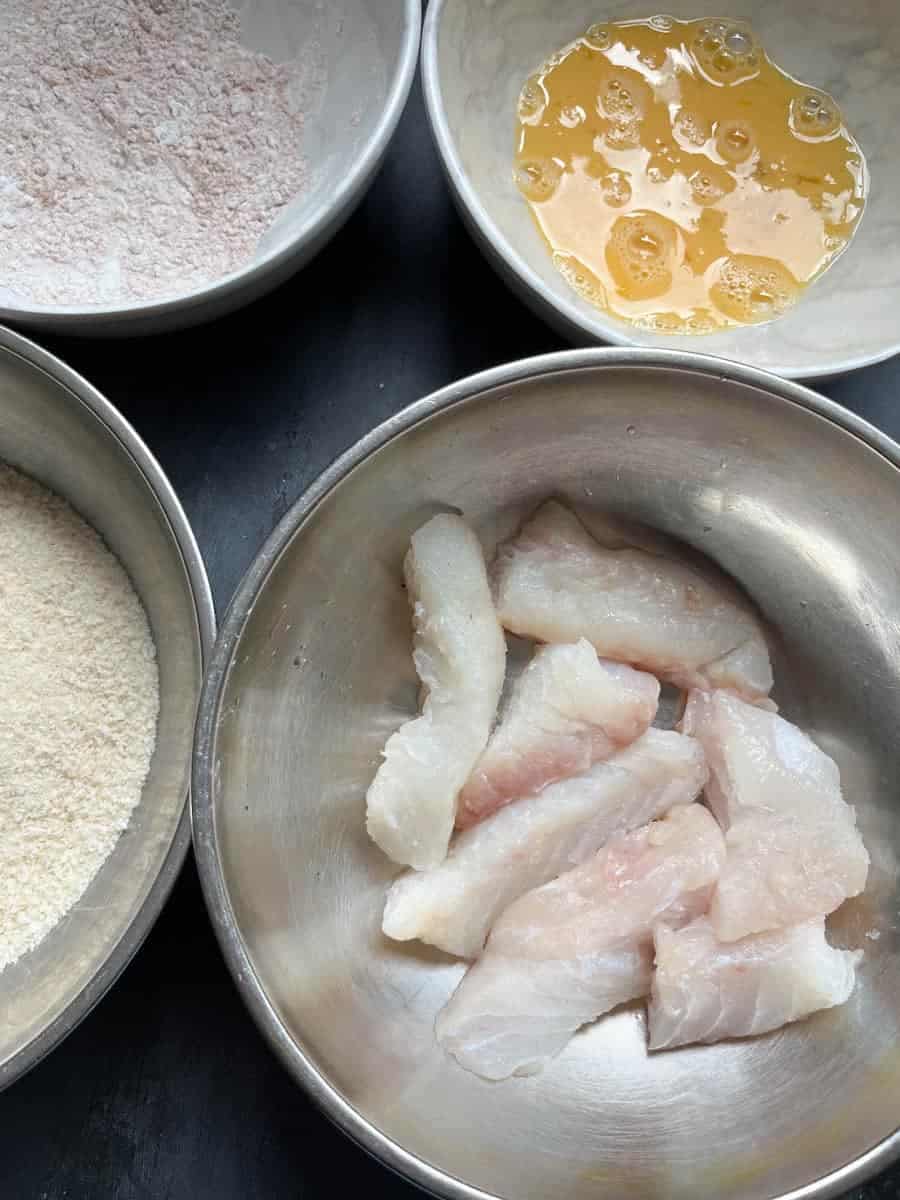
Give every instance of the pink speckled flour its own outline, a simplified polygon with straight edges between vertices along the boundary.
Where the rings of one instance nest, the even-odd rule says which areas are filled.
[[[300,147],[304,115],[321,80],[312,57],[282,66],[240,46],[238,17],[224,0],[3,0],[0,16],[0,103],[4,116],[0,153],[0,297],[7,304],[90,305],[156,299],[181,293],[217,279],[246,263],[280,211],[304,185],[306,171]]]

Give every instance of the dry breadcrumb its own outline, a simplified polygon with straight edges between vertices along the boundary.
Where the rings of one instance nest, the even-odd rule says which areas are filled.
[[[0,969],[34,947],[77,902],[113,848],[139,799],[154,747],[159,698],[156,652],[144,610],[125,572],[95,532],[64,501],[17,472],[0,463]]]

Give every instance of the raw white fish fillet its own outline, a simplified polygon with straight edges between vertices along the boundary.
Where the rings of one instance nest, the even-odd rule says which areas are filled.
[[[465,829],[511,801],[535,794],[548,784],[586,771],[592,764],[609,758],[645,732],[655,717],[659,696],[659,683],[653,676],[619,663],[600,660],[590,643],[583,639],[572,645],[541,646],[515,684],[500,721],[458,799],[457,826]]]
[[[800,1019],[816,1011],[844,1004],[854,990],[856,966],[863,954],[831,948],[825,937],[824,917],[726,944],[717,940],[711,921],[704,915],[678,931],[661,924],[655,932],[655,965],[649,1010],[649,1049],[664,1049],[695,1042],[711,1043],[724,1039],[761,1034]]]
[[[710,916],[718,937],[725,942],[832,913],[846,898],[860,894],[866,883],[869,857],[856,826],[855,812],[842,798],[838,766],[806,734],[776,714],[747,704],[731,693],[691,691],[682,722],[683,731],[698,738],[705,750],[711,774],[705,796],[726,833],[728,857],[712,901]]]
[[[422,713],[392,734],[383,751],[384,759],[367,793],[367,826],[370,836],[393,861],[421,868],[434,867],[444,859],[455,820],[457,796],[488,740],[504,680],[506,644],[491,597],[481,546],[474,534],[458,516],[443,514],[432,518],[413,535],[404,566],[408,592],[413,608],[415,666],[426,693]]]
[[[516,898],[590,857],[615,834],[625,832],[696,798],[708,777],[700,743],[674,732],[651,729],[611,762],[597,765],[584,775],[549,786],[537,796],[516,801],[455,838],[445,861],[428,872],[407,872],[394,882],[388,894],[383,921],[383,932],[395,940],[421,939],[464,959],[478,956],[493,922]]]
[[[729,687],[753,699],[767,695],[773,683],[768,649],[760,625],[749,610],[691,568],[638,549],[610,550],[599,546],[572,512],[553,500],[543,505],[512,540],[499,547],[492,573],[498,610],[502,624],[513,632],[549,643],[570,642],[585,636],[602,656],[642,667],[680,687]]]
[[[515,901],[495,924],[483,954],[466,975],[435,1024],[438,1041],[466,1069],[491,1080],[533,1073],[559,1052],[581,1026],[622,1003],[650,992],[654,928],[659,921],[684,922],[703,912],[725,856],[724,839],[715,821],[702,805],[676,806],[664,819],[617,838],[587,862]]]

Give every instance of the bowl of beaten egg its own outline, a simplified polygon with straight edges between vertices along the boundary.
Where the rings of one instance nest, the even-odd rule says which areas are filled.
[[[494,265],[526,303],[571,341],[660,346],[712,354],[759,366],[789,378],[827,377],[879,361],[900,350],[900,248],[892,234],[900,169],[891,144],[900,115],[900,28],[890,5],[866,3],[851,10],[835,2],[757,5],[748,24],[743,11],[705,0],[669,5],[662,15],[631,0],[612,0],[600,7],[583,0],[547,5],[535,0],[435,0],[428,9],[423,37],[423,78],[429,117],[453,195],[468,226]]]
[[[192,795],[195,852],[211,917],[237,986],[260,1028],[298,1084],[358,1143],[429,1192],[453,1200],[619,1197],[734,1200],[834,1196],[886,1163],[900,1150],[900,974],[896,898],[900,833],[896,761],[900,682],[896,629],[900,568],[894,516],[900,496],[900,448],[858,419],[799,385],[720,359],[661,351],[591,348],[514,363],[459,382],[405,410],[360,441],[322,476],[280,523],[235,594],[207,675],[197,724]],[[575,513],[596,537],[616,523],[631,547],[658,547],[669,566],[716,564],[760,615],[764,639],[728,643],[769,648],[771,675],[746,654],[728,656],[733,686],[769,688],[784,720],[799,727],[833,760],[870,860],[864,889],[828,917],[827,934],[836,952],[855,956],[857,980],[844,1003],[760,1036],[661,1050],[642,1005],[620,1006],[571,1037],[572,1022],[533,1075],[477,1060],[504,1042],[481,1021],[469,1055],[448,1024],[450,1010],[492,952],[499,923],[560,880],[523,895],[502,913],[476,966],[464,972],[483,939],[485,921],[534,868],[574,803],[579,855],[588,836],[581,794],[520,796],[476,823],[478,772],[464,831],[430,855],[431,817],[470,740],[471,721],[491,720],[502,663],[470,562],[490,563],[499,619],[524,634],[537,630],[512,614],[503,573],[526,520],[536,546]],[[548,941],[535,921],[525,974],[492,995],[489,1016],[518,1034],[513,1052],[534,1052],[511,1005],[539,1026],[551,1009],[558,962],[566,1004],[586,994],[590,971],[609,972],[612,958],[587,937],[574,966],[568,931]],[[439,736],[403,760],[423,778],[415,859],[397,844],[404,820],[386,801],[402,729],[439,727],[416,717],[420,696],[416,669],[432,679],[431,712],[455,713],[445,685],[469,686],[465,720],[452,722],[453,754]],[[752,987],[753,965],[739,964],[722,990],[744,995],[730,1037],[779,999],[808,996],[817,971],[803,964],[795,986]],[[685,648],[684,622],[650,618],[636,595],[625,619]],[[708,637],[714,612],[693,586],[664,590]],[[572,613],[571,575],[548,587],[528,569],[555,620]],[[611,609],[615,581],[590,565],[579,594]],[[829,787],[814,784],[809,794],[818,847]],[[509,640],[508,669],[525,663],[532,643],[523,635]],[[418,882],[435,896],[412,914],[408,902]],[[780,893],[792,901],[805,885],[794,871]],[[572,560],[564,548],[543,560],[553,572]],[[460,930],[455,914],[474,897],[473,921]],[[678,742],[681,734],[656,727],[640,736]],[[413,653],[412,599],[417,629],[433,632]],[[476,870],[455,870],[475,846]],[[424,869],[404,875],[398,863],[416,861]],[[635,712],[646,710],[633,673]],[[753,708],[763,722],[781,719],[766,708]],[[726,1008],[713,982],[706,1000]],[[660,724],[678,715],[660,701]],[[596,542],[577,559],[595,564]],[[463,664],[442,665],[455,646]],[[762,807],[777,808],[763,785]]]

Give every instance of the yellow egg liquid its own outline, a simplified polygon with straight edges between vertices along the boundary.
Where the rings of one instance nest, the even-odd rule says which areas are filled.
[[[866,159],[831,97],[788,76],[769,59],[747,23],[729,20],[678,21],[662,17],[592,26],[585,35],[550,58],[539,72],[527,80],[519,99],[515,177],[562,274],[583,297],[612,315],[639,327],[671,333],[695,333],[770,320],[784,312],[847,246],[861,218],[867,189]]]

